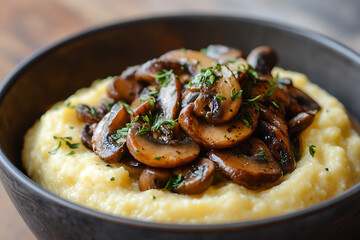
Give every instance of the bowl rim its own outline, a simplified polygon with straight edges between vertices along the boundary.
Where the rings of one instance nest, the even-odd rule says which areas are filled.
[[[0,168],[15,178],[29,189],[63,207],[68,208],[85,216],[101,219],[108,222],[141,229],[148,229],[162,231],[176,231],[180,232],[189,231],[193,232],[216,231],[234,231],[269,226],[282,223],[302,217],[308,216],[342,203],[360,193],[360,183],[356,184],[337,196],[331,198],[301,210],[276,216],[259,219],[225,223],[200,224],[178,223],[171,223],[153,222],[122,217],[117,216],[101,212],[85,207],[62,198],[44,189],[32,180],[13,164],[7,157],[0,145]],[[202,20],[211,19],[219,19],[229,21],[239,21],[247,23],[252,23],[285,31],[316,42],[340,54],[349,59],[354,63],[360,66],[360,55],[354,51],[338,42],[322,34],[296,26],[288,25],[273,21],[246,16],[227,16],[220,14],[178,14],[172,15],[151,16],[115,22],[86,29],[38,50],[19,63],[6,78],[0,88],[0,103],[2,102],[7,92],[16,82],[21,75],[43,58],[60,48],[75,41],[100,32],[105,31],[126,25],[137,24],[154,21],[158,21],[190,19],[198,19]]]

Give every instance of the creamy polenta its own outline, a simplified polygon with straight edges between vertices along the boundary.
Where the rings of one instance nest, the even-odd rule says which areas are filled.
[[[89,88],[80,90],[63,102],[58,104],[46,113],[41,118],[26,134],[23,152],[23,164],[29,176],[47,190],[59,196],[84,206],[103,212],[123,217],[151,221],[171,223],[221,223],[263,218],[292,212],[320,202],[339,194],[360,181],[360,137],[353,129],[342,103],[311,82],[302,74],[275,68],[272,75],[279,73],[280,77],[290,77],[295,85],[316,100],[322,108],[309,128],[302,133],[302,156],[295,170],[283,177],[281,183],[268,189],[259,191],[250,190],[240,185],[229,182],[212,185],[202,194],[188,196],[160,190],[139,191],[138,180],[139,170],[118,163],[108,164],[82,145],[76,148],[71,148],[72,144],[80,143],[80,133],[83,123],[76,119],[76,110],[68,106],[80,104],[97,105],[106,94],[106,87],[111,79],[97,82]],[[315,146],[316,153],[312,157],[309,149],[311,145]],[[55,137],[71,137],[64,140]],[[57,149],[56,153],[50,154],[53,149]],[[59,140],[62,144],[59,148]]]

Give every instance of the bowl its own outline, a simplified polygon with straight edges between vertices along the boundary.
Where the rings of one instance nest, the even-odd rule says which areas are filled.
[[[360,233],[360,184],[355,185],[340,195],[305,209],[292,213],[264,219],[223,224],[192,225],[188,224],[165,224],[122,218],[90,210],[56,196],[40,187],[26,175],[21,162],[21,151],[25,132],[41,115],[46,107],[57,101],[64,99],[76,90],[89,85],[95,79],[118,74],[127,66],[143,62],[172,49],[184,47],[192,49],[199,49],[212,43],[219,43],[239,48],[246,52],[259,45],[269,45],[275,48],[280,58],[279,66],[305,73],[313,81],[341,100],[355,119],[360,119],[360,101],[358,101],[360,68],[360,56],[336,42],[318,34],[300,29],[275,23],[248,18],[223,16],[194,15],[157,17],[123,22],[93,29],[69,38],[38,52],[20,64],[6,80],[0,91],[0,110],[1,180],[11,200],[26,223],[38,239],[186,239],[238,239],[242,238],[261,239],[297,239],[312,237],[317,239],[340,238],[350,238]]]

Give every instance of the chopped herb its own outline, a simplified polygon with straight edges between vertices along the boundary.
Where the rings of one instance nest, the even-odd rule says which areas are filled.
[[[108,164],[107,163],[106,167],[112,168],[112,165]]]
[[[217,63],[214,68],[214,69],[219,70],[220,70],[221,66],[221,64]]]
[[[177,102],[176,107],[179,108],[180,102]]]
[[[129,114],[132,114],[134,112],[132,111],[134,110],[130,109],[130,105],[124,101],[120,100],[119,102],[118,100],[118,103],[123,105]]]
[[[208,113],[204,116],[207,118],[211,117],[208,115]]]
[[[152,96],[148,97],[150,98],[146,97],[142,98],[139,100],[140,105],[143,101],[144,102],[149,101],[150,107],[153,107],[155,104],[155,98]]]
[[[235,92],[235,88],[234,87],[231,91],[231,100],[233,101],[240,98],[242,95],[243,90],[239,90],[236,94]]]
[[[54,155],[61,146],[61,141],[59,141],[58,146],[54,149],[48,152],[49,154]]]
[[[74,126],[71,126],[68,128],[73,129],[74,129]]]
[[[283,173],[284,171],[284,161],[282,157],[280,160],[280,166]]]
[[[258,72],[254,69],[252,65],[245,66],[243,63],[241,66],[238,66],[238,70],[237,71],[241,73],[243,72],[247,72],[249,75],[253,80],[257,80],[260,77]]]
[[[141,127],[143,128],[134,135],[136,136],[140,136],[146,134],[150,132],[151,128],[146,127],[147,124],[145,124]]]
[[[315,148],[317,147],[314,145],[309,145],[311,146],[307,145],[309,149],[309,152],[313,158],[316,152]]]
[[[329,169],[327,168],[324,169],[327,171],[329,171]]]
[[[140,153],[140,150],[136,149],[135,151],[136,153]]]
[[[159,157],[154,157],[155,160],[159,160],[163,157],[161,156],[157,156]]]
[[[173,73],[173,70],[172,69],[170,70],[163,69],[163,72],[157,72],[156,75],[156,79],[159,83],[161,89],[161,87],[166,87],[169,83],[171,80],[171,78],[170,78]]]
[[[222,100],[226,100],[226,97],[218,93],[216,96],[217,99]]]
[[[72,139],[72,137],[63,137],[53,136],[54,139],[58,139],[63,140],[65,141],[66,139],[71,141]]]
[[[227,62],[230,63],[234,63],[238,60],[236,59],[228,59]]]
[[[66,105],[66,107],[73,109],[76,109],[78,107],[76,105],[72,105],[71,102],[68,102]]]
[[[250,112],[245,111],[244,114],[245,115],[243,119],[242,118],[242,122],[248,127],[251,128],[253,124],[252,118],[251,117],[249,113]]]
[[[251,99],[246,99],[243,101],[244,105],[248,106],[254,104],[260,97],[261,99],[261,95],[259,95]]]
[[[207,55],[209,51],[208,48],[203,48],[199,50],[201,51],[200,52],[206,55]]]
[[[121,140],[118,144],[118,146],[122,146],[124,142],[122,141]]]
[[[178,175],[172,175],[166,184],[164,188],[164,190],[171,190],[178,187],[182,184],[182,175],[181,173]]]
[[[275,108],[279,109],[279,105],[274,101],[272,101],[272,103],[275,107]]]
[[[199,65],[200,63],[200,61],[198,59],[196,62],[196,65]]]
[[[277,87],[277,85],[271,81],[269,79],[268,82],[269,82],[271,86],[266,92],[264,95],[264,98],[268,98],[269,97],[276,91]]]
[[[176,93],[176,89],[175,89],[169,94],[172,96]]]
[[[125,127],[124,127],[120,129],[118,129],[116,133],[111,135],[111,137],[115,140],[117,140],[123,137],[127,136],[127,134],[129,130],[133,123],[138,121],[139,117],[139,115],[137,115],[131,123],[126,123]]]
[[[212,86],[216,80],[220,79],[223,76],[220,74],[216,74],[214,70],[217,70],[217,69],[218,64],[215,68],[215,69],[213,67],[209,67],[204,69],[201,69],[199,74],[195,75],[195,78],[193,79],[189,82],[189,86],[196,85],[197,85],[198,88],[200,88],[205,84],[209,86]]]
[[[265,159],[267,161],[265,162],[269,162],[267,160],[266,154],[265,156],[265,151],[263,150],[259,150],[257,155]]]
[[[112,100],[108,102],[106,101],[101,102],[101,103],[105,108],[108,112],[109,111],[111,110],[111,106],[114,104],[114,100]]]
[[[70,152],[66,154],[68,155],[72,155],[76,153],[76,152],[77,151],[73,150]]]
[[[175,124],[178,120],[178,119],[174,120],[166,120],[161,122],[161,125],[172,125],[168,128],[171,130],[174,128]]]
[[[157,97],[159,95],[159,91],[152,91],[148,94],[154,97]]]
[[[74,149],[78,148],[80,145],[80,143],[70,143],[69,141],[65,141],[66,144],[69,148]]]
[[[155,200],[156,198],[155,194],[154,196],[153,194],[152,199]]]
[[[142,119],[146,122],[150,124],[150,120],[148,116],[146,115],[147,116],[142,116]]]
[[[97,119],[98,115],[96,111],[95,107],[91,106],[89,107],[92,115],[94,115]]]
[[[110,181],[114,181],[115,179],[115,177],[111,177],[110,180]]]
[[[187,49],[185,48],[181,48],[180,51],[184,53],[185,53]]]

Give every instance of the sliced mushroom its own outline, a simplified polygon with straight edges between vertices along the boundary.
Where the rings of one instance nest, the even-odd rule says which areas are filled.
[[[160,189],[164,188],[166,184],[172,175],[170,171],[167,169],[151,168],[149,167],[144,169],[140,175],[139,182],[139,189],[140,191],[144,191],[152,189]]]
[[[198,51],[179,49],[178,50],[174,50],[166,53],[159,58],[162,60],[180,63],[182,65],[186,65],[190,68],[190,72],[194,75],[199,73],[202,68],[206,68],[211,66],[215,66],[217,62],[216,61],[215,59],[209,57],[202,53]]]
[[[294,136],[298,135],[304,130],[310,126],[310,125],[313,121],[315,117],[315,114],[309,111],[307,112],[302,112],[297,115],[291,119],[288,123],[289,133],[290,136]]]
[[[271,71],[273,67],[277,64],[278,60],[277,54],[276,54],[275,50],[268,46],[260,46],[255,48],[248,54],[247,59],[248,63],[254,67],[261,75],[271,75]]]
[[[183,93],[181,100],[181,108],[183,108],[187,106],[189,104],[195,101],[198,97],[200,93],[200,91],[192,91],[188,89]]]
[[[93,132],[97,125],[97,123],[90,124],[86,122],[81,131],[81,143],[86,147],[91,150],[92,150],[92,140]]]
[[[244,56],[243,52],[237,49],[222,45],[212,44],[213,45],[209,45],[206,49],[206,55],[219,61],[219,63],[224,64],[226,63],[230,60],[234,60],[239,58],[243,58]]]
[[[279,83],[282,89],[297,103],[303,108],[303,111],[319,111],[321,108],[316,101],[314,101],[311,97],[301,90],[292,85],[292,81],[289,79],[281,79],[280,78]]]
[[[181,93],[182,85],[179,80],[179,79],[172,75],[171,74],[170,81],[166,86],[161,87],[160,91],[159,92],[158,102],[159,106],[161,109],[163,117],[163,121],[164,120],[176,119],[180,110],[180,105]]]
[[[130,116],[130,120],[133,121],[139,114],[139,116],[143,116],[148,115],[149,111],[153,111],[155,108],[155,100],[152,96],[148,95],[143,95],[138,98],[134,100],[130,106],[130,108],[132,112]]]
[[[175,172],[178,174],[181,173],[183,177],[182,183],[176,187],[172,189],[174,192],[184,194],[198,194],[204,192],[212,183],[215,177],[216,167],[214,162],[207,158],[201,158],[186,169]]]
[[[135,79],[138,81],[144,81],[150,84],[155,84],[156,77],[158,72],[162,72],[164,69],[167,70],[172,70],[175,75],[180,75],[184,73],[188,73],[188,71],[184,66],[177,62],[166,61],[159,59],[152,59],[143,64],[136,72],[135,75]]]
[[[84,104],[78,104],[77,109],[77,119],[80,121],[91,124],[99,122],[101,119],[98,115],[98,114],[93,106],[92,108]]]
[[[257,129],[257,135],[262,138],[270,150],[273,156],[280,165],[283,172],[285,174],[292,172],[295,169],[296,165],[295,157],[292,151],[289,138],[282,133],[279,128],[274,125],[259,119],[259,123]]]
[[[210,123],[215,124],[219,124],[227,122],[233,118],[238,112],[240,108],[242,100],[241,93],[241,89],[240,85],[237,80],[229,69],[225,66],[221,66],[219,70],[214,69],[214,74],[221,75],[220,79],[216,80],[212,86],[203,86],[200,93],[199,97],[196,99],[193,111],[197,117],[203,117]],[[237,97],[233,96],[238,93]]]
[[[135,122],[131,127],[128,132],[127,139],[127,145],[130,152],[137,160],[147,165],[152,167],[167,168],[171,168],[183,165],[188,163],[195,159],[200,153],[200,148],[191,138],[187,137],[181,140],[173,140],[166,143],[162,141],[154,139],[149,133],[137,136],[137,133],[141,130],[143,125],[139,122]]]
[[[181,110],[179,117],[179,122],[181,127],[194,141],[203,146],[209,148],[230,148],[235,146],[243,141],[251,135],[255,129],[257,125],[259,114],[253,106],[243,107],[239,112],[237,116],[233,118],[230,122],[220,125],[214,125],[209,123],[202,119],[197,119],[193,112],[194,106],[193,102],[186,107]]]
[[[99,157],[105,161],[110,163],[119,161],[123,155],[126,151],[126,138],[124,137],[115,140],[112,136],[112,134],[115,134],[117,130],[125,126],[125,124],[129,122],[129,115],[125,108],[122,104],[115,104],[111,109],[111,111],[105,115],[101,121],[98,124],[93,133],[92,140],[92,146],[93,150]]]
[[[265,143],[259,139],[252,137],[238,147],[234,149],[220,150],[213,150],[208,153],[209,158],[216,163],[224,175],[236,183],[243,185],[247,188],[252,189],[256,189],[265,188],[271,186],[283,175],[280,167],[273,157]],[[249,151],[240,151],[243,149],[252,149]],[[243,145],[250,145],[248,146],[241,146]]]
[[[115,77],[113,81],[108,85],[107,90],[107,94],[108,96],[116,101],[123,100],[128,102],[132,102],[136,97],[138,94],[145,86],[144,84],[138,81],[136,81],[135,77],[135,73],[139,68],[139,66],[133,66],[128,68],[119,76]]]

